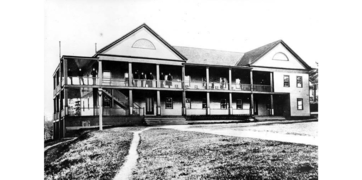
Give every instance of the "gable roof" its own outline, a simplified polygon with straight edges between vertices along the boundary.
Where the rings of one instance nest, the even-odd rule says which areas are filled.
[[[249,65],[249,66],[253,64],[257,61],[267,53],[275,47],[280,43],[294,56],[309,70],[312,68],[300,58],[283,40],[279,40],[274,42],[273,42],[260,47],[247,52],[244,55],[241,59],[237,64],[237,66],[244,66]]]
[[[175,46],[174,46],[177,50],[187,57],[187,64],[203,64],[214,65],[235,66],[239,62],[244,53],[240,52],[234,52],[217,50],[207,49],[189,47]]]
[[[145,28],[159,40],[163,43],[183,60],[187,60],[187,58],[185,57],[172,46],[167,42],[160,36],[147,25],[144,22],[143,24],[136,28],[120,38],[109,44],[98,51],[96,53],[93,57],[95,57],[100,54],[101,54],[112,47],[113,46],[130,36],[139,30],[143,28]]]

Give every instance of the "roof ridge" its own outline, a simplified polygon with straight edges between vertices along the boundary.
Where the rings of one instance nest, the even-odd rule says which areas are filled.
[[[229,52],[240,53],[244,53],[246,52],[234,51],[222,50],[214,49],[204,48],[196,47],[182,46],[173,46],[176,47],[182,47],[189,48],[200,49],[209,50],[220,51]]]

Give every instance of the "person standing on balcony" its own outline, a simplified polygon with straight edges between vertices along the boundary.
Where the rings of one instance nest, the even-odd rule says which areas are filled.
[[[134,85],[137,86],[138,80],[139,78],[140,80],[140,77],[137,69],[135,72],[133,82],[134,80]]]
[[[161,88],[165,87],[164,86],[164,83],[165,77],[163,73],[164,72],[161,72],[160,79]]]
[[[93,82],[93,85],[96,85],[96,80],[97,72],[94,67],[91,73]]]
[[[149,74],[149,78],[147,79],[149,79],[148,83],[148,87],[153,87],[153,83],[154,77],[151,71]]]
[[[73,85],[73,82],[72,73],[70,69],[68,69],[68,76],[70,79],[71,85]]]
[[[81,86],[81,81],[84,86],[84,84],[83,73],[81,68],[79,68],[78,75],[79,79],[79,83]]]
[[[172,87],[172,83],[173,77],[171,75],[171,73],[169,73],[167,79],[167,84],[169,87],[169,89],[171,85]]]
[[[143,80],[147,78],[146,77],[144,73],[142,71],[141,74],[141,87],[144,87],[146,85],[144,84],[145,80]]]
[[[127,86],[129,81],[128,82],[129,76],[130,75],[126,72],[124,76],[125,78],[125,86]]]
[[[227,89],[228,82],[227,78],[223,78],[224,86],[225,89]]]

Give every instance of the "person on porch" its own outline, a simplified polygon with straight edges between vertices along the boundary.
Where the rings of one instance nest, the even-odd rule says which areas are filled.
[[[160,79],[161,88],[165,87],[164,86],[165,74],[164,76],[163,72],[161,72]]]
[[[169,86],[169,89],[171,85],[172,87],[172,82],[173,78],[171,74],[172,73],[169,73],[167,79],[167,84],[165,84]]]
[[[138,70],[136,70],[134,74],[134,78],[133,81],[134,81],[133,85],[137,87],[138,84],[136,83],[138,83],[138,79],[140,79],[140,76]]]
[[[141,81],[141,87],[145,87],[145,82],[146,76],[142,71],[141,74],[141,79],[140,77]]]
[[[68,69],[68,76],[70,80],[71,84],[72,86],[73,84],[73,80],[72,73],[70,69]]]
[[[153,83],[154,77],[152,73],[153,72],[150,72],[148,78],[148,82],[147,80],[148,87],[153,87]]]
[[[93,82],[93,85],[96,85],[96,80],[97,72],[94,67],[91,73]]]
[[[78,72],[79,82],[80,86],[81,85],[83,84],[84,86],[83,72],[81,68],[80,67]],[[81,83],[82,81],[82,84]]]

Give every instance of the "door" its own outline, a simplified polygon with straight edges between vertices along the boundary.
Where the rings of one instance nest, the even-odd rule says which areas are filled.
[[[146,98],[146,115],[154,115],[154,103],[153,98]]]

